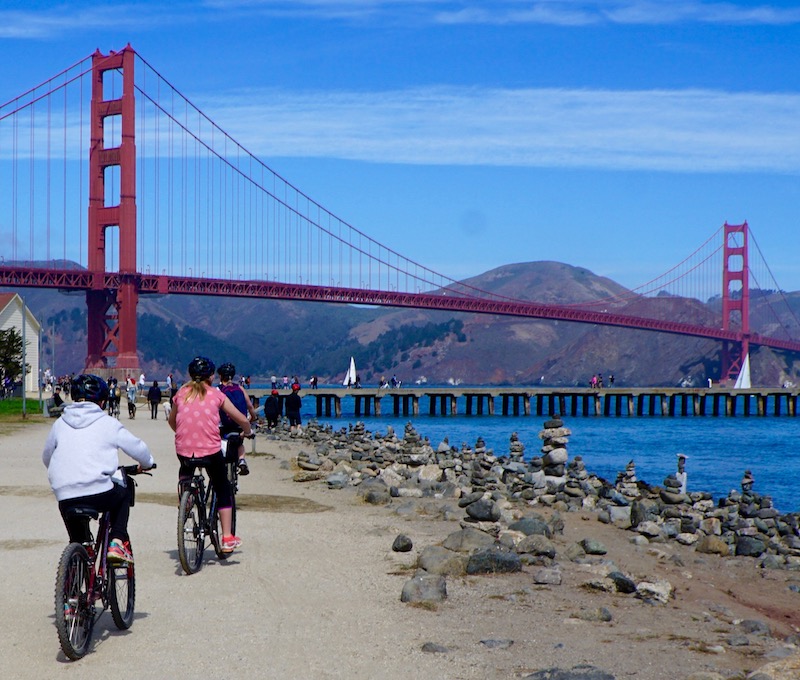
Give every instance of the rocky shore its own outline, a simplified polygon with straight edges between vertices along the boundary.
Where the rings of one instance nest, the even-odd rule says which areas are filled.
[[[319,481],[331,489],[352,490],[365,504],[387,506],[399,514],[426,514],[458,525],[436,544],[418,547],[408,535],[398,534],[390,548],[399,554],[416,550],[413,575],[404,583],[398,597],[411,605],[434,608],[448,599],[448,580],[481,575],[524,574],[532,587],[559,591],[570,581],[581,593],[604,594],[613,603],[624,597],[654,610],[672,606],[691,589],[664,576],[661,568],[642,574],[623,569],[611,557],[598,528],[611,528],[634,548],[676,568],[682,582],[687,560],[718,559],[751,571],[753,580],[766,572],[782,571],[786,582],[786,598],[795,598],[800,586],[791,573],[800,571],[800,522],[797,514],[780,514],[768,498],[753,491],[753,479],[745,473],[741,490],[715,502],[707,492],[683,492],[680,481],[672,474],[658,487],[637,479],[634,460],[611,483],[587,471],[580,456],[570,460],[568,450],[570,431],[557,415],[543,424],[540,451],[526,460],[524,444],[513,434],[507,452],[494,453],[479,438],[474,447],[452,448],[446,439],[435,447],[408,423],[401,439],[393,430],[371,434],[361,422],[339,432],[313,421],[296,441],[303,444],[295,460],[295,482]],[[694,641],[704,655],[723,657],[738,649],[747,651],[746,664],[708,663],[705,670],[673,677],[700,680],[743,678],[769,680],[800,677],[798,655],[800,616],[773,611],[765,604],[762,619],[740,619],[723,605],[698,614],[719,627],[713,640]],[[573,668],[556,667],[521,676],[538,680],[610,680],[618,676],[599,666],[584,664]],[[578,604],[567,616],[600,625],[614,621],[613,606]],[[597,522],[578,540],[564,540],[565,517],[573,513]],[[485,640],[490,647],[514,644],[510,639]],[[433,640],[427,652],[444,652]],[[278,439],[290,437],[287,431],[269,435]],[[763,665],[753,670],[755,658]]]

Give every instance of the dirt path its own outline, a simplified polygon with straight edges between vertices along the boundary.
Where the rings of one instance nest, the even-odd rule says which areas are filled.
[[[57,679],[78,669],[108,676],[111,663],[125,663],[124,675],[139,678],[241,677],[246,678],[375,678],[464,679],[517,678],[545,668],[591,664],[621,678],[680,680],[702,669],[735,678],[763,665],[799,623],[800,595],[789,588],[800,576],[756,569],[752,560],[723,560],[672,544],[635,548],[628,533],[598,523],[592,515],[568,514],[564,536],[556,540],[559,553],[570,543],[590,535],[604,542],[615,565],[638,578],[667,578],[677,589],[677,597],[667,605],[648,605],[629,596],[592,592],[583,586],[601,567],[578,565],[559,559],[565,577],[561,586],[535,586],[529,568],[517,575],[448,579],[448,601],[434,610],[400,603],[401,586],[412,574],[417,552],[459,528],[458,522],[399,515],[391,508],[365,506],[349,491],[330,491],[320,483],[296,484],[287,465],[300,444],[259,440],[250,462],[253,474],[241,480],[243,506],[238,519],[244,547],[223,564],[208,556],[200,573],[184,576],[177,559],[174,489],[177,472],[171,433],[164,420],[122,421],[151,445],[159,465],[155,477],[141,479],[130,527],[137,558],[136,619],[130,631],[117,632],[108,613],[99,620],[93,650],[79,663],[68,662],[60,651],[53,622],[53,588],[56,564],[67,539],[39,457],[50,422],[35,423],[0,438],[0,511],[5,519],[0,537],[0,615],[5,623],[0,645],[5,677]],[[728,643],[741,619],[768,621],[773,636],[747,635],[747,646]],[[412,537],[416,548],[408,554],[393,553],[389,547],[400,531]],[[610,622],[587,621],[574,615],[604,606],[613,614]],[[441,654],[421,651],[427,641],[446,648]],[[514,640],[510,646],[488,646],[483,640]]]

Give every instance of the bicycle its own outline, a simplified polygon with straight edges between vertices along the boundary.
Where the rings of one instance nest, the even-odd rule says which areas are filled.
[[[196,573],[202,566],[203,557],[209,541],[219,561],[227,559],[231,554],[222,550],[221,522],[218,514],[217,495],[212,483],[207,489],[202,467],[198,467],[190,480],[181,483],[181,489],[177,530],[178,554],[182,568],[188,574]],[[236,525],[236,494],[238,490],[238,447],[242,435],[230,435],[226,440],[227,444],[225,457],[226,463],[226,474],[231,486],[231,532],[235,535]]]
[[[68,511],[66,519],[71,528],[69,536],[82,538],[68,544],[60,557],[55,584],[55,620],[59,641],[64,654],[71,660],[78,660],[87,654],[96,621],[105,610],[110,608],[113,620],[118,629],[125,630],[132,626],[135,601],[135,571],[133,563],[110,563],[107,559],[110,536],[110,514],[107,510],[101,514],[93,508],[77,507]],[[119,467],[130,493],[130,502],[133,506],[135,482],[131,477],[138,474],[151,474],[140,470],[138,465]],[[91,535],[90,520],[99,520],[96,539]],[[98,614],[96,604],[99,600],[103,607]]]

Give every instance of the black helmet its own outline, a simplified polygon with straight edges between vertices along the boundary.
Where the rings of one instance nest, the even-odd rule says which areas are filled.
[[[221,365],[217,370],[218,373],[223,380],[229,380],[233,378],[236,373],[236,369],[234,365],[228,362]]]
[[[101,377],[91,374],[81,374],[72,380],[70,393],[73,401],[88,401],[100,404],[106,401],[109,395],[109,389],[107,383]]]
[[[214,375],[216,367],[213,361],[206,357],[197,356],[188,364],[188,371],[191,378],[195,380],[204,380],[209,378]]]

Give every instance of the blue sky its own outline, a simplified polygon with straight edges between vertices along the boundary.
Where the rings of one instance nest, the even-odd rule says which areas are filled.
[[[800,290],[800,2],[509,0],[480,1],[434,0],[235,0],[120,2],[13,2],[0,1],[0,101],[8,100],[99,48],[103,53],[130,43],[149,63],[243,145],[311,197],[349,223],[402,254],[450,277],[464,278],[507,263],[552,259],[587,268],[634,288],[683,260],[723,223],[747,220],[780,286]]]

